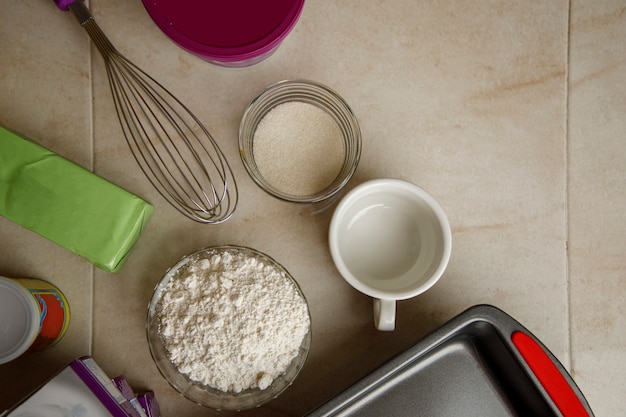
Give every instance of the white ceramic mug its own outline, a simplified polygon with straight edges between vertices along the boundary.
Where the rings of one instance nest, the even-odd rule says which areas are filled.
[[[451,231],[447,216],[436,200],[424,190],[415,184],[400,179],[376,179],[360,184],[343,197],[335,210],[330,223],[329,240],[331,254],[337,268],[345,280],[357,290],[374,298],[374,323],[379,330],[395,330],[396,301],[417,296],[432,287],[444,273],[451,255]]]

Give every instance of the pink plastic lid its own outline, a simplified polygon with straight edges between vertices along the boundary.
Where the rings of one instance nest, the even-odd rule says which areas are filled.
[[[269,1],[245,0],[142,0],[145,8],[160,29],[170,38],[181,47],[204,58],[228,63],[241,62],[269,55],[289,33],[297,21],[303,7],[304,0],[273,0]]]

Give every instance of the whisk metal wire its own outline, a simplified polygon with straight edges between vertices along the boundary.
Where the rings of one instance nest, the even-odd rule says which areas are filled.
[[[103,57],[117,115],[125,137],[135,159],[150,182],[171,205],[188,218],[203,223],[220,223],[230,218],[235,210],[238,197],[236,184],[231,168],[219,147],[205,127],[185,105],[153,78],[119,53],[100,28],[83,2],[79,0],[68,6],[85,29]]]

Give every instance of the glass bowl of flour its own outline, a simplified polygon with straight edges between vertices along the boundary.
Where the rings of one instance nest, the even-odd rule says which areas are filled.
[[[218,410],[242,410],[257,407],[279,395],[292,383],[305,363],[311,340],[311,320],[307,302],[297,283],[285,269],[270,257],[253,249],[240,246],[220,246],[207,248],[186,256],[168,270],[163,278],[156,286],[148,308],[147,333],[150,350],[158,369],[170,385],[191,401]]]
[[[241,159],[248,173],[261,189],[273,196],[286,201],[298,203],[317,203],[337,194],[348,182],[356,170],[361,155],[361,133],[357,119],[346,101],[337,93],[323,84],[308,80],[285,80],[269,86],[251,101],[243,115],[239,131],[239,146]]]

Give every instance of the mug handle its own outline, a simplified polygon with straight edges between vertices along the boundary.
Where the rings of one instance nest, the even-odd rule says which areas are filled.
[[[385,331],[393,331],[395,328],[396,302],[395,300],[385,299],[380,299],[374,298],[373,302],[374,320],[375,326],[378,330]]]

